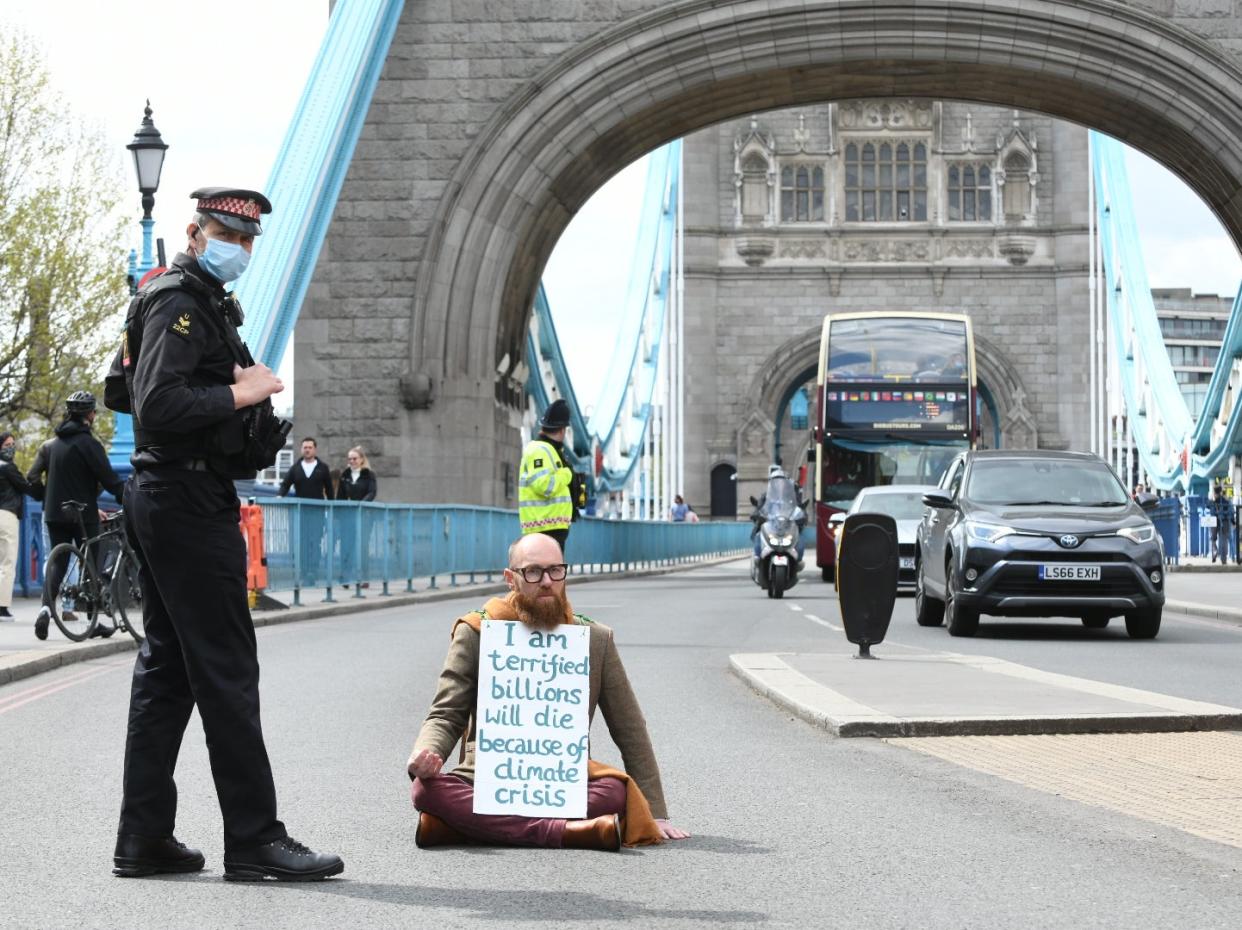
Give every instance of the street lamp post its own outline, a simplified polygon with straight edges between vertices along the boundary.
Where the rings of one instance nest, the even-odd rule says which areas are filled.
[[[153,219],[154,195],[158,189],[167,145],[152,121],[152,109],[148,99],[144,112],[144,117],[131,142],[125,147],[132,153],[144,214],[142,220],[142,258],[140,263],[135,252],[131,249],[128,262],[128,277],[131,294],[136,293],[143,278],[156,267],[156,258],[153,254]],[[117,413],[114,420],[115,426],[109,456],[114,468],[128,469],[130,457],[134,448],[132,421],[129,415]],[[162,239],[159,243],[159,264],[164,264]]]

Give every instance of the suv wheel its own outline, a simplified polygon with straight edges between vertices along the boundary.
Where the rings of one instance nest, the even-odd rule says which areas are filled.
[[[923,564],[921,560],[916,565],[916,580],[914,598],[915,618],[918,625],[928,627],[938,626],[943,623],[945,611],[945,604],[927,594],[923,574]]]
[[[1135,639],[1151,639],[1156,637],[1160,628],[1162,616],[1162,607],[1147,608],[1125,613],[1125,622],[1128,635]]]
[[[953,636],[967,637],[974,636],[978,630],[980,615],[978,610],[967,608],[961,606],[955,588],[954,571],[953,573],[951,561],[946,565],[946,598],[944,606],[945,617],[949,633]]]

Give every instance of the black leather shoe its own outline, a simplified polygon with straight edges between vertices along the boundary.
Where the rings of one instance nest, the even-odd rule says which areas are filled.
[[[111,625],[98,624],[90,634],[90,638],[99,638],[106,639],[111,637],[116,631],[116,627]]]
[[[114,857],[113,874],[122,877],[139,877],[165,873],[188,873],[202,870],[206,861],[199,850],[187,847],[172,837],[151,837],[132,834],[118,834]]]
[[[40,640],[47,640],[50,619],[50,613],[47,607],[43,607],[37,616],[34,627],[36,638]]]
[[[230,881],[258,881],[268,878],[284,881],[317,881],[342,873],[344,864],[340,857],[332,854],[316,853],[289,836],[260,846],[248,849],[226,852],[224,860],[224,879]]]

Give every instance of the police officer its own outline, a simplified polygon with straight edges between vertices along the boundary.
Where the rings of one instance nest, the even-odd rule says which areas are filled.
[[[56,427],[54,437],[41,446],[27,475],[31,496],[43,502],[44,521],[51,546],[70,541],[80,544],[100,533],[99,512],[95,504],[101,487],[120,501],[124,485],[109,462],[103,446],[91,432],[96,416],[96,398],[90,392],[78,390],[66,399],[64,421]],[[42,596],[42,606],[35,622],[35,636],[41,640],[46,640],[51,618],[69,560],[67,555],[48,565]],[[106,638],[115,632],[115,626],[100,621],[92,635]],[[79,519],[77,511],[65,508],[70,501],[86,505]],[[76,619],[72,611],[66,611],[63,619],[71,622]],[[91,550],[97,559],[99,551],[96,547]]]
[[[575,483],[573,471],[564,464],[563,444],[570,421],[570,411],[566,400],[558,399],[550,404],[542,417],[540,434],[524,448],[519,474],[519,515],[522,534],[543,533],[556,539],[564,551],[574,512],[571,485]]]
[[[270,203],[260,192],[210,187],[193,192],[198,208],[187,228],[187,245],[165,274],[148,283],[131,304],[124,340],[108,378],[108,406],[133,410],[135,435],[134,472],[126,487],[126,530],[142,564],[144,643],[135,663],[124,765],[123,796],[113,872],[126,877],[203,869],[204,856],[173,837],[177,798],[173,774],[184,730],[196,704],[201,717],[224,824],[224,879],[319,880],[343,871],[340,857],[313,852],[291,838],[278,818],[273,778],[260,724],[259,677],[255,634],[247,603],[244,542],[239,529],[239,502],[231,479],[256,471],[238,449],[239,422],[284,386],[268,367],[251,361],[236,332],[242,313],[223,286],[243,274]]]

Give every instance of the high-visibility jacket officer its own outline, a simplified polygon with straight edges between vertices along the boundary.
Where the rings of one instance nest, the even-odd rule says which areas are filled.
[[[124,763],[123,796],[113,872],[126,877],[202,870],[205,857],[173,837],[177,803],[174,770],[186,725],[196,705],[201,718],[224,826],[224,879],[315,880],[342,872],[343,864],[338,856],[316,853],[290,838],[278,817],[274,784],[260,721],[259,676],[255,633],[247,602],[245,551],[233,478],[255,474],[246,449],[232,441],[284,385],[268,367],[253,362],[238,336],[241,310],[223,286],[243,273],[270,204],[260,192],[212,187],[194,192],[198,207],[187,229],[188,244],[166,273],[145,285],[130,307],[123,344],[109,373],[107,401],[114,409],[133,410],[135,439],[134,470],[125,489],[126,531],[140,559],[145,639],[134,666]]]
[[[550,404],[542,417],[540,434],[525,447],[519,471],[519,514],[522,534],[543,533],[556,539],[564,551],[573,515],[571,487],[574,477],[572,470],[564,464],[563,444],[570,421],[570,411],[567,402],[559,398]]]

